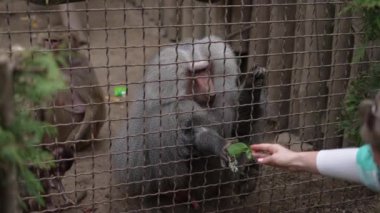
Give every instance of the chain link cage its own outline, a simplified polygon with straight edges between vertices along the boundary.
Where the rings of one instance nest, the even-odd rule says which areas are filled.
[[[273,141],[296,151],[304,151],[353,146],[353,142],[345,137],[339,126],[342,105],[350,82],[380,60],[380,47],[371,42],[363,60],[353,63],[353,57],[361,48],[363,37],[361,15],[343,11],[348,1],[298,0],[217,0],[213,1],[181,0],[81,0],[76,1],[34,0],[0,0],[0,48],[11,53],[18,47],[28,48],[61,41],[70,37],[72,42],[68,49],[77,53],[62,70],[70,88],[56,96],[52,104],[32,108],[33,111],[46,110],[44,119],[58,129],[58,135],[49,138],[49,143],[70,148],[72,153],[70,169],[40,177],[49,189],[42,195],[49,205],[45,207],[25,210],[36,212],[267,212],[380,212],[376,194],[359,185],[308,173],[297,173],[258,165],[255,160],[239,164],[238,173],[231,174],[230,168],[219,165],[220,145],[236,141],[251,144]],[[195,75],[206,70],[211,71],[211,77]],[[25,194],[23,201],[29,203],[34,198]],[[62,181],[63,187],[54,183],[58,178]],[[41,43],[40,34],[47,35]],[[79,135],[82,128],[88,129]]]

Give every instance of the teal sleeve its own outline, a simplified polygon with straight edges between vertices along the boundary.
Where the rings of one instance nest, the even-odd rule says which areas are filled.
[[[380,172],[379,168],[376,164],[373,159],[372,149],[371,149],[370,145],[365,145],[361,147],[360,147],[357,153],[356,161],[359,168],[359,176],[362,183],[369,188],[375,191],[380,192],[380,187],[379,178]]]

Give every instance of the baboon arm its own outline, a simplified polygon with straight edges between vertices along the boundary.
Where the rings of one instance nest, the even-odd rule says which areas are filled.
[[[89,131],[90,133],[90,129],[92,125],[93,124],[89,122],[93,122],[94,115],[93,110],[90,106],[86,106],[85,115],[82,121],[81,121],[82,123],[73,130],[67,138],[67,141],[75,141],[79,140],[84,139],[84,138]]]
[[[72,131],[67,139],[69,141],[75,141],[85,139],[87,139],[91,137],[88,133],[90,133],[91,129],[91,128],[95,126],[95,120],[97,115],[94,113],[102,113],[104,112],[99,112],[98,107],[99,109],[99,105],[91,105],[91,103],[97,103],[95,95],[88,90],[78,90],[73,92],[74,98],[74,104],[76,105],[81,104],[86,104],[85,106],[81,106],[79,105],[79,108],[83,107],[83,111],[79,110],[84,114],[83,120],[82,120],[80,125],[78,126]]]
[[[194,145],[201,155],[216,155],[220,157],[224,160],[227,160],[226,146],[227,147],[229,143],[229,142],[223,138],[216,132],[214,130],[202,127],[198,127],[196,128],[195,129],[195,136]]]

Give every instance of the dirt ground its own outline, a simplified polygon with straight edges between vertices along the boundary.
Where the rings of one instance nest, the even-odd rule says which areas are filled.
[[[125,208],[125,195],[119,194],[116,187],[110,187],[112,184],[109,148],[110,144],[108,139],[114,137],[119,125],[126,117],[127,101],[134,98],[128,97],[120,99],[112,97],[113,85],[138,82],[143,74],[144,67],[142,66],[153,54],[157,53],[158,48],[150,46],[169,42],[157,28],[147,28],[142,31],[141,26],[157,26],[157,11],[146,11],[142,19],[142,10],[114,11],[105,12],[100,10],[87,13],[89,29],[93,29],[89,34],[90,51],[84,51],[89,57],[109,101],[109,121],[104,126],[100,135],[104,140],[95,144],[89,150],[77,153],[75,163],[64,179],[64,184],[70,198],[77,201],[77,206],[65,208],[63,212],[123,212]],[[374,194],[362,187],[339,181],[303,173],[288,173],[281,170],[263,168],[257,181],[257,188],[248,199],[247,204],[253,212],[379,212],[377,205],[378,199]],[[11,14],[10,19],[3,15],[0,20],[1,32],[6,32],[8,28],[7,21],[9,20],[11,32],[28,30],[30,25],[27,14]],[[9,48],[10,44],[19,44],[25,46],[30,46],[33,35],[29,33],[0,34],[0,48]],[[46,14],[32,15],[34,29],[45,29],[48,22],[55,23],[54,18],[48,19]],[[280,142],[285,145],[298,143],[297,137],[283,133]],[[13,11],[22,11],[26,9],[25,2],[16,1],[10,5],[9,9]],[[125,2],[120,0],[112,0],[107,3],[108,8],[119,8],[124,7]],[[90,0],[89,8],[104,8],[104,0]],[[138,8],[132,2],[126,1],[127,8]],[[292,145],[291,149],[300,150],[299,145]],[[63,202],[56,196],[57,204]],[[133,92],[133,85],[129,85],[129,90]],[[1,4],[1,11],[5,10],[5,6]],[[124,27],[130,28],[125,31]]]

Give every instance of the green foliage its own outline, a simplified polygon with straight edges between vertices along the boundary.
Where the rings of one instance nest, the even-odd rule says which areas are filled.
[[[358,50],[354,52],[353,62],[358,62],[364,57],[365,53],[366,46],[368,46],[368,42],[377,40],[380,36],[380,0],[353,0],[346,8],[344,11],[348,11],[355,12],[362,14],[363,25],[364,39],[362,46]]]
[[[29,195],[34,196],[39,204],[43,206],[43,198],[39,196],[43,189],[40,182],[36,176],[29,170],[28,166],[32,165],[37,168],[50,168],[52,165],[52,156],[38,146],[43,138],[44,134],[55,134],[55,129],[47,127],[47,124],[35,120],[26,106],[37,105],[49,100],[57,91],[65,87],[59,66],[56,61],[60,56],[34,50],[31,50],[20,53],[18,60],[17,71],[14,76],[14,99],[15,117],[10,126],[6,128],[0,126],[0,165],[13,165],[17,170],[18,178],[24,182],[23,187]]]
[[[252,152],[250,148],[247,144],[240,142],[239,143],[237,139],[235,142],[231,144],[227,147],[228,159],[228,165],[230,169],[233,173],[237,173],[239,172],[238,163],[237,159],[240,158],[241,155],[245,154],[245,156],[249,161],[253,160]]]
[[[232,157],[237,158],[244,154],[246,155],[247,159],[251,160],[252,159],[252,155],[250,147],[244,143],[238,142],[239,143],[234,143],[230,145],[227,149],[228,154]]]
[[[380,36],[380,1],[378,0],[353,0],[350,4],[347,9],[356,12],[362,13],[363,15],[363,22],[364,26],[363,28],[365,36],[366,41],[372,41],[378,39]]]
[[[340,122],[340,128],[344,131],[345,137],[350,139],[356,142],[356,145],[360,145],[364,143],[360,136],[360,128],[361,124],[358,118],[357,110],[360,103],[363,99],[370,97],[371,92],[380,89],[380,66],[374,66],[372,65],[369,71],[361,74],[358,78],[352,81],[348,89],[345,101],[343,105],[344,110]],[[352,0],[346,10],[363,14],[362,18],[363,22],[364,42],[360,48],[354,52],[353,61],[355,63],[359,62],[364,56],[368,42],[374,41],[380,38],[380,0]]]
[[[16,75],[15,90],[16,95],[23,96],[25,97],[34,104],[39,103],[49,98],[58,90],[64,88],[64,83],[62,80],[60,69],[57,63],[58,59],[61,62],[60,55],[54,55],[50,53],[35,51],[31,51],[23,53],[23,59],[20,68],[24,72],[18,72]]]
[[[340,122],[340,126],[344,131],[345,137],[353,140],[359,145],[364,144],[361,138],[359,132],[361,124],[358,118],[358,114],[357,113],[360,102],[366,98],[370,97],[372,91],[378,90],[380,87],[380,66],[373,66],[368,72],[361,75],[356,79],[352,83],[349,88],[347,94],[344,104],[343,108],[344,108],[343,114]]]

